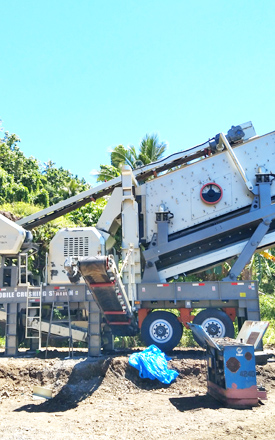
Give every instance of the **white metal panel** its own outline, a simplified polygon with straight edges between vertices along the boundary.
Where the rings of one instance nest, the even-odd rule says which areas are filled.
[[[108,232],[111,230],[114,220],[121,214],[122,194],[122,188],[121,188],[116,187],[113,191],[111,196],[109,199],[107,204],[100,217],[96,226],[99,229],[101,229]]]
[[[175,171],[161,176],[146,183],[146,240],[150,241],[153,233],[157,231],[155,214],[159,209],[161,203],[175,215],[169,225],[169,234],[182,230],[250,205],[253,199],[253,195],[246,187],[244,182],[228,152],[225,150],[220,153],[198,160]],[[242,165],[249,180],[255,185],[255,175],[261,165],[269,171],[275,172],[275,133],[273,132],[267,135],[256,138],[234,147],[234,152]],[[200,190],[205,183],[214,182],[221,186],[223,190],[223,197],[217,204],[211,205],[204,203],[200,197]],[[275,195],[275,185],[271,186],[272,195]]]
[[[54,283],[71,284],[64,268],[64,262],[67,257],[76,257],[95,256],[101,253],[102,249],[102,234],[94,227],[87,227],[85,228],[66,228],[59,230],[50,242],[48,259],[49,263],[48,270],[48,278],[49,282]]]
[[[26,233],[25,233],[24,229],[12,221],[0,214],[0,253],[3,255],[10,255],[17,254],[20,250],[25,238]]]

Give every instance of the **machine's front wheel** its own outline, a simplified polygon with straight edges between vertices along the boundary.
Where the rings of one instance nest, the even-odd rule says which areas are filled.
[[[201,325],[204,330],[213,338],[221,338],[225,337],[234,338],[234,327],[232,322],[229,316],[224,312],[218,309],[210,308],[198,313],[195,317],[193,321],[194,324]],[[197,343],[201,345],[200,341],[194,334],[193,336]]]
[[[153,344],[160,348],[164,352],[172,350],[179,342],[181,338],[182,334],[182,324],[178,320],[176,316],[172,313],[164,311],[157,311],[155,312],[151,312],[144,320],[141,327],[141,334],[142,338],[147,345]]]

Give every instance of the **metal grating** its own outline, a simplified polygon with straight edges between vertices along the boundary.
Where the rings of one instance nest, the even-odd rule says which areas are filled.
[[[64,240],[64,257],[72,256],[73,257],[84,256],[88,256],[89,254],[89,241],[88,237],[65,237]]]

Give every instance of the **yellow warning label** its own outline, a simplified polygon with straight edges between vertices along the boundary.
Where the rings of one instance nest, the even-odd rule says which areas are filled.
[[[246,297],[246,293],[244,292],[240,292],[240,297]]]

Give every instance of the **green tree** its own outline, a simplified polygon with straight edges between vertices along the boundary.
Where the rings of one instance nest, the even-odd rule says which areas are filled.
[[[47,207],[49,206],[49,194],[46,189],[42,188],[33,198],[33,202],[35,205],[39,205],[46,208]]]
[[[9,176],[7,172],[2,168],[0,166],[0,204],[6,203],[5,202],[7,197],[7,193],[9,184]]]
[[[95,226],[97,223],[107,203],[106,199],[102,198],[97,200],[96,202],[91,202],[76,210],[66,215],[66,218],[71,221],[80,226]]]
[[[247,265],[242,274],[242,279],[256,279],[259,284],[259,290],[264,293],[275,293],[275,249],[271,249],[267,251],[258,252],[254,254],[249,264]]]
[[[71,171],[56,167],[54,161],[49,161],[43,168],[36,158],[31,157],[27,158],[19,148],[18,144],[20,140],[16,134],[9,134],[9,132],[5,132],[4,138],[0,140],[0,204],[12,203],[20,201],[46,207],[77,194],[88,189],[89,185],[84,180],[72,175]]]
[[[42,173],[46,180],[44,188],[45,187],[49,195],[49,201],[50,205],[57,203],[60,201],[70,197],[88,189],[89,185],[85,181],[84,179],[80,179],[67,170],[62,167],[58,168],[56,167],[54,162],[50,160],[45,165]]]
[[[111,153],[111,165],[113,166],[120,171],[123,165],[128,165],[133,169],[137,167],[137,162],[139,159],[139,157],[136,151],[134,146],[130,146],[127,150],[123,145],[117,145],[119,146],[115,147]]]
[[[61,186],[60,192],[62,195],[63,199],[66,199],[70,197],[74,196],[88,188],[84,185],[76,178],[71,178],[62,188]]]
[[[39,163],[36,159],[32,157],[26,158],[17,145],[20,140],[17,135],[6,132],[4,137],[0,143],[0,167],[7,172],[10,177],[10,183],[14,182],[15,184],[19,185],[20,192],[24,194],[24,200],[28,199],[27,195],[36,192],[43,186],[44,182],[42,175],[41,175]],[[14,187],[13,192],[15,196],[15,200],[20,200],[20,194],[16,195],[16,187]],[[27,189],[22,191],[22,186]]]
[[[141,141],[139,158],[143,163],[145,165],[156,161],[162,157],[166,150],[167,146],[168,145],[164,142],[159,142],[158,135],[154,134],[150,136],[146,134],[145,138]]]
[[[121,174],[120,170],[112,165],[100,165],[100,170],[98,174],[97,181],[98,182],[103,182],[108,181],[114,178],[119,176]]]
[[[166,142],[160,142],[156,134],[150,135],[146,134],[140,143],[139,152],[137,152],[134,146],[126,148],[122,145],[116,146],[111,153],[111,166],[107,165],[100,165],[100,169],[98,173],[97,182],[106,181],[118,176],[121,172],[122,166],[127,165],[134,169],[139,167],[156,161],[162,157],[166,150],[167,146]]]

